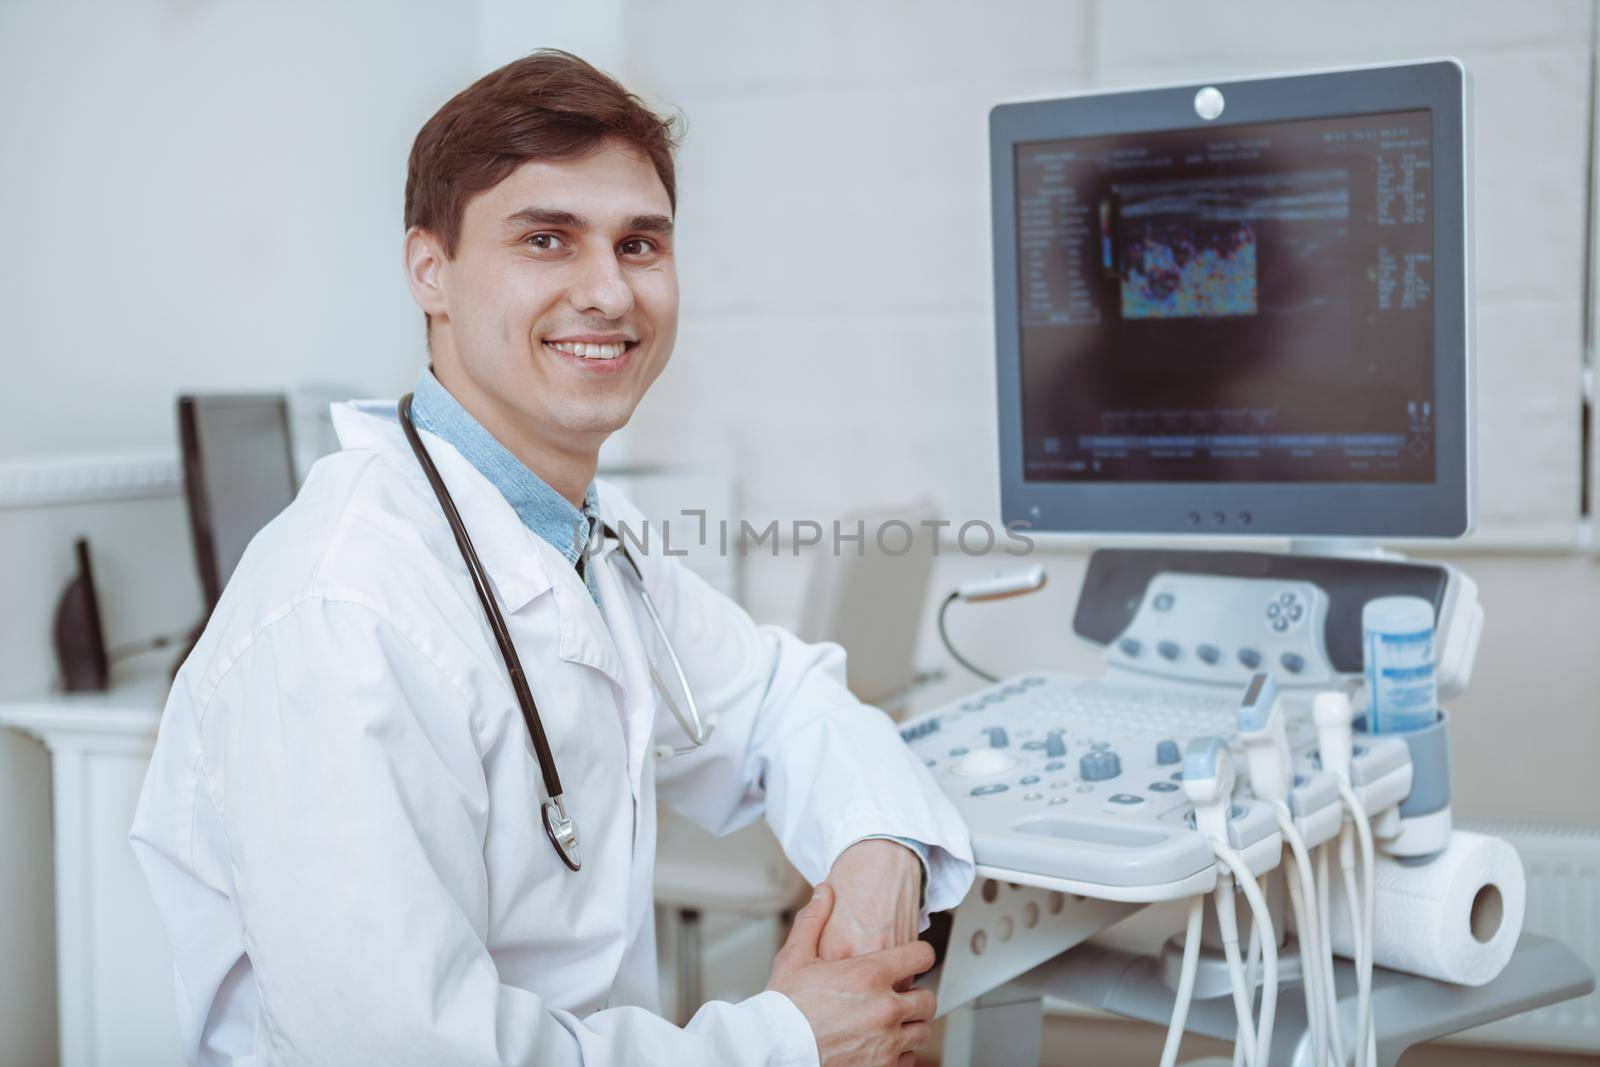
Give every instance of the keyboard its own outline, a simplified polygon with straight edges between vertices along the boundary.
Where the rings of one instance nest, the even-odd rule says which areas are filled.
[[[1215,879],[1215,859],[1207,842],[1193,828],[1192,810],[1181,784],[1182,753],[1191,737],[1220,736],[1232,746],[1240,776],[1230,827],[1233,848],[1276,864],[1281,845],[1275,812],[1249,795],[1244,756],[1235,739],[1238,695],[1229,689],[1186,690],[1104,678],[1087,678],[1038,672],[1007,679],[956,702],[902,723],[901,736],[932,772],[968,822],[977,861],[992,876],[1118,901],[1174,900],[1209,888]],[[1323,840],[1338,829],[1337,789],[1317,771],[1315,731],[1305,714],[1289,714],[1287,723],[1299,773],[1290,808]],[[1410,764],[1403,740],[1376,738],[1359,745],[1351,777],[1377,802],[1397,803],[1409,790]]]

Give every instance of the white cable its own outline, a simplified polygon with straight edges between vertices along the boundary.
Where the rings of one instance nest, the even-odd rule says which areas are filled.
[[[1375,1024],[1372,1017],[1371,988],[1375,942],[1375,850],[1370,823],[1363,805],[1347,780],[1338,780],[1340,794],[1348,810],[1360,844],[1363,872],[1361,926],[1351,928],[1358,950],[1358,1003],[1355,1053],[1360,1067],[1375,1067]],[[1341,864],[1344,858],[1344,838],[1341,834]]]
[[[1279,802],[1276,806],[1280,829],[1294,863],[1285,874],[1291,906],[1299,932],[1303,990],[1306,1000],[1308,1025],[1312,1035],[1313,1063],[1319,1067],[1326,1067],[1327,1047],[1325,1010],[1326,1002],[1321,990],[1322,965],[1317,918],[1312,909],[1313,877],[1309,853],[1286,804]]]
[[[1262,1001],[1255,1044],[1256,1055],[1251,1058],[1253,1067],[1266,1067],[1270,1051],[1278,988],[1278,960],[1275,934],[1268,907],[1259,887],[1240,855],[1221,841],[1214,838],[1211,843],[1214,854],[1227,865],[1244,893],[1251,908],[1254,921],[1261,931],[1260,941],[1263,952],[1263,970]]]
[[[1355,1067],[1369,1067],[1364,1056],[1366,1043],[1366,1025],[1371,1012],[1371,990],[1366,983],[1366,946],[1362,941],[1362,898],[1355,882],[1355,870],[1343,866],[1341,872],[1344,877],[1344,904],[1350,923],[1350,940],[1355,951],[1355,1037],[1354,1045]]]
[[[1347,1061],[1345,1057],[1333,960],[1331,929],[1331,880],[1329,854],[1332,844],[1328,843],[1318,847],[1315,862],[1315,885],[1317,916],[1323,971],[1323,987],[1328,1015],[1328,1032],[1333,1060],[1337,1067],[1346,1067]]]
[[[1248,948],[1245,954],[1245,987],[1248,992],[1252,1013],[1254,1009],[1254,1000],[1261,955],[1260,927],[1252,921]],[[1245,1060],[1244,1044],[1239,1037],[1239,1033],[1248,1030],[1247,1024],[1236,1029],[1236,1035],[1233,1062],[1234,1067],[1242,1067]]]
[[[1160,1067],[1175,1067],[1193,995],[1200,953],[1204,897],[1200,895],[1192,898],[1188,915],[1180,974],[1175,1003],[1160,1062]]]
[[[1257,1067],[1252,1019],[1253,990],[1247,989],[1245,973],[1238,946],[1237,918],[1233,897],[1233,878],[1225,873],[1220,878],[1214,897],[1220,933],[1229,974],[1231,988],[1238,1025],[1236,1051],[1242,1045],[1249,1067]]]
[[[1341,850],[1341,870],[1348,920],[1351,928],[1358,990],[1356,1027],[1354,1032],[1353,1051],[1355,1067],[1363,1067],[1366,1063],[1364,1056],[1366,1026],[1370,1010],[1370,989],[1364,980],[1365,970],[1365,947],[1362,936],[1364,926],[1358,886],[1353,866],[1344,866],[1344,850]]]
[[[1313,936],[1306,933],[1306,922],[1312,918],[1308,905],[1308,897],[1295,865],[1291,863],[1285,873],[1285,887],[1297,933],[1297,942],[1301,963],[1301,984],[1305,1004],[1307,1033],[1312,1046],[1314,1063],[1326,1064],[1325,1045],[1322,1024],[1323,1000],[1320,991],[1320,957],[1312,951]]]

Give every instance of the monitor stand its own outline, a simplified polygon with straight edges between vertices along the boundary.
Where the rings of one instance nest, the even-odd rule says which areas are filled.
[[[1407,558],[1404,554],[1381,546],[1375,541],[1356,538],[1312,538],[1294,538],[1289,541],[1287,551],[1291,555],[1372,560],[1403,560]]]

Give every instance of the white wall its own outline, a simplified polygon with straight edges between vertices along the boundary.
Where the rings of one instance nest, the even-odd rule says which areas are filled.
[[[696,461],[738,476],[751,515],[827,518],[931,492],[953,519],[995,518],[997,494],[985,113],[998,100],[1086,89],[1455,54],[1469,67],[1474,98],[1480,443],[1480,534],[1449,557],[1478,578],[1489,618],[1474,687],[1458,705],[1455,750],[1463,814],[1595,825],[1600,806],[1600,656],[1600,565],[1579,544],[1580,374],[1584,361],[1595,8],[1585,0],[1281,3],[1258,0],[1201,6],[1174,0],[960,2],[630,2],[629,80],[686,111],[690,129],[682,160],[679,237],[683,316],[676,357],[638,414],[634,445],[642,457]],[[1082,546],[1042,542],[1053,581],[1040,597],[972,610],[951,625],[972,656],[1000,667],[1093,670],[1095,662],[1070,639],[1070,615],[1084,561]],[[746,582],[756,614],[781,621],[798,618],[805,562],[751,558]],[[923,657],[952,671],[952,682],[922,703],[969,685],[928,630]],[[946,554],[936,580],[943,588],[981,564]]]
[[[0,3],[0,203],[6,204],[6,284],[0,288],[7,404],[0,425],[0,460],[176,445],[174,397],[179,391],[278,390],[314,382],[343,382],[368,395],[398,391],[422,365],[421,319],[403,286],[399,255],[406,154],[420,124],[478,72],[474,13],[428,3],[44,3]],[[72,536],[89,535],[111,644],[185,627],[199,614],[198,594],[181,499],[168,498],[0,511],[1,695],[41,691],[53,677],[47,629],[54,602],[70,571]],[[40,747],[0,729],[0,1061],[46,1064],[56,1055],[47,757]]]
[[[176,444],[173,396],[182,391],[277,390],[318,382],[340,383],[370,395],[392,393],[412,380],[423,358],[421,319],[402,284],[399,248],[406,153],[419,124],[474,72],[474,24],[429,4],[145,4],[23,4],[0,5],[0,117],[10,165],[0,170],[0,201],[8,205],[9,282],[0,292],[12,400],[0,425],[0,458],[11,459]],[[108,510],[44,509],[0,515],[0,543],[18,604],[0,648],[0,685],[24,691],[48,682],[47,609],[69,568],[71,529],[123,521],[127,505]],[[162,508],[132,508],[135,529],[93,539],[95,553],[132,566],[98,569],[113,614],[107,637],[113,643],[190,623],[197,608],[188,543],[175,497]],[[129,589],[139,593],[137,608],[123,614],[117,604]]]
[[[998,100],[1103,87],[1457,54],[1469,67],[1474,93],[1482,543],[1569,547],[1577,541],[1580,437],[1578,392],[1586,314],[1585,267],[1593,7],[1583,0],[1387,3],[1376,0],[1310,5],[1252,1],[1200,6],[1171,0],[852,3],[632,3],[629,77],[687,112],[691,131],[683,156],[680,256],[685,307],[677,359],[640,414],[637,441],[739,470],[758,514],[828,513],[933,489],[954,516],[987,516],[996,501],[985,112]],[[810,430],[820,413],[837,429],[819,436]],[[677,416],[691,409],[698,425],[684,432]]]

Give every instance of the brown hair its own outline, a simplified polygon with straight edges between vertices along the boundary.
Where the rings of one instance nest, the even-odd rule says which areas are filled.
[[[615,138],[643,152],[653,165],[676,211],[674,157],[681,122],[657,115],[618,82],[575,55],[555,49],[541,49],[489,73],[448,101],[419,131],[410,153],[405,191],[404,221],[406,228],[421,227],[438,237],[448,258],[455,256],[466,203],[476,194],[493,187],[528,160],[567,160],[581,157]]]

